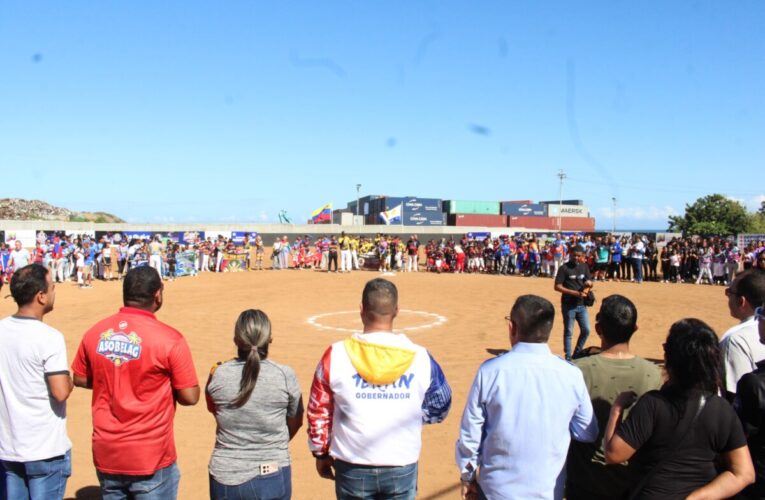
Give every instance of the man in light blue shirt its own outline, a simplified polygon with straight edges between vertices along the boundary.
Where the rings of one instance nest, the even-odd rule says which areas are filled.
[[[456,461],[461,474],[463,499],[507,499],[532,498],[557,500],[563,498],[565,481],[565,462],[571,438],[585,442],[594,442],[598,433],[598,426],[582,374],[575,366],[552,354],[547,344],[554,321],[555,309],[547,299],[533,295],[523,295],[517,299],[507,319],[512,350],[506,354],[484,362],[479,369],[468,396],[462,419],[459,439],[456,444]]]

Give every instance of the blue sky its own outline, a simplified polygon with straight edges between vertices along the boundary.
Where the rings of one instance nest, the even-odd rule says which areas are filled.
[[[602,229],[612,227],[612,197],[617,199],[617,225],[624,228],[665,228],[667,216],[706,194],[720,192],[755,207],[765,198],[765,185],[750,175],[765,163],[765,30],[765,1],[529,2],[378,1],[54,2],[0,0],[0,162],[3,197],[37,198],[75,210],[106,210],[134,222],[274,221],[283,208],[298,222],[326,202],[340,208],[355,197],[358,182],[362,193],[482,200],[558,198],[558,169],[565,169],[564,198],[583,198]]]

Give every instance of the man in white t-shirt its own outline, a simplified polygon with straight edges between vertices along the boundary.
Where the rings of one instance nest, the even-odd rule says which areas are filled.
[[[754,315],[754,309],[762,304],[765,299],[765,272],[755,269],[751,269],[739,274],[725,290],[730,314],[733,318],[738,319],[740,323],[726,331],[722,337],[720,343],[721,352],[725,377],[725,390],[727,398],[732,402],[735,395],[737,383],[742,376],[753,371],[758,368],[757,364],[765,359],[765,346],[759,341],[758,325]]]
[[[71,474],[71,444],[66,431],[66,400],[72,391],[73,385],[68,369],[65,341],[61,333],[42,322],[43,316],[54,308],[55,288],[50,272],[42,265],[32,264],[16,270],[11,280],[11,293],[18,306],[17,313],[0,321],[0,459],[4,470],[8,499],[54,500],[63,498],[67,479]]]
[[[25,248],[22,247],[22,243],[20,240],[16,240],[14,250],[10,254],[8,265],[14,269],[20,269],[30,263],[31,257],[29,251]]]

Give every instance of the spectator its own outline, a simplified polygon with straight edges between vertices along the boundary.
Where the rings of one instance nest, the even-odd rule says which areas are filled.
[[[624,410],[632,405],[636,399],[635,392],[625,392],[619,395],[612,407],[604,438],[607,464],[617,464],[633,458],[638,467],[640,480],[632,489],[631,498],[639,499],[710,498],[730,498],[754,481],[754,471],[741,424],[731,406],[718,395],[722,382],[719,346],[716,334],[708,325],[698,319],[683,319],[672,325],[664,347],[668,380],[661,390],[648,392],[639,400],[625,421],[621,423]],[[718,474],[715,467],[715,459],[718,454],[722,455],[727,465],[724,471]]]
[[[398,313],[398,292],[394,284],[384,279],[375,279],[368,282],[363,290],[360,316],[365,330],[329,347],[322,357],[315,372],[308,409],[309,435],[309,448],[316,458],[316,468],[321,477],[334,480],[337,499],[380,498],[414,499],[416,494],[422,423],[439,423],[447,416],[451,403],[451,390],[440,367],[425,348],[412,343],[405,335],[392,333],[393,322]],[[378,390],[382,386],[387,386],[385,391]]]
[[[759,363],[765,359],[765,345],[760,343],[754,311],[765,302],[765,272],[757,270],[748,270],[738,275],[725,290],[729,312],[732,317],[739,320],[739,324],[729,329],[722,337],[720,342],[725,380],[725,393],[729,401],[733,402],[737,383],[744,374],[754,371]]]
[[[750,453],[754,464],[756,477],[755,484],[748,487],[743,491],[743,496],[752,500],[765,498],[765,431],[763,419],[765,412],[765,367],[760,367],[753,372],[746,374],[738,381],[736,393],[736,405],[745,432]],[[755,316],[758,326],[760,342],[765,342],[765,313],[762,306],[755,310]]]
[[[84,334],[72,367],[75,385],[93,390],[92,404],[93,426],[93,457],[104,500],[125,499],[131,496],[156,499],[176,499],[180,475],[176,462],[173,426],[176,404],[193,405],[197,403],[200,391],[189,348],[180,332],[158,321],[154,314],[163,306],[163,283],[157,271],[148,265],[129,270],[123,282],[123,306],[118,313],[98,322]]]
[[[56,295],[51,273],[40,264],[30,264],[15,271],[10,284],[11,294],[18,307],[16,314],[0,321],[0,459],[4,476],[0,490],[8,488],[2,498],[17,500],[54,500],[63,498],[67,480],[71,473],[71,444],[66,431],[66,401],[73,387],[67,364],[66,348],[63,334],[42,322],[45,315],[53,309]]]
[[[477,373],[469,393],[463,414],[459,438],[456,445],[456,461],[461,475],[463,499],[510,499],[521,498],[562,499],[564,494],[566,453],[571,439],[593,441],[597,438],[598,426],[581,372],[551,353],[547,344],[555,316],[554,306],[544,298],[532,295],[523,295],[517,299],[507,318],[512,351],[483,363]]]
[[[660,388],[662,381],[661,372],[656,365],[633,354],[630,350],[630,341],[637,328],[638,311],[629,299],[620,295],[612,295],[605,298],[596,317],[595,330],[601,339],[601,354],[579,359],[573,363],[582,371],[587,388],[598,422],[607,423],[610,410],[616,398],[622,392],[633,389],[639,397],[648,391]],[[567,465],[568,478],[566,492],[567,500],[604,500],[626,498],[626,494],[634,476],[634,469],[622,465],[606,466],[602,442],[604,430],[602,427],[595,443],[572,442],[569,451]]]
[[[303,407],[299,386],[294,372],[290,367],[276,363],[268,359],[269,346],[272,341],[270,320],[263,311],[250,309],[241,313],[235,325],[234,340],[237,350],[237,358],[213,366],[206,388],[208,410],[215,416],[217,426],[215,447],[209,464],[210,482],[210,495],[211,499],[248,498],[290,499],[291,495],[291,471],[288,444],[302,425]]]
[[[8,261],[8,267],[13,270],[21,269],[30,263],[31,259],[30,253],[25,247],[24,249],[22,243],[19,239],[14,242],[14,250],[10,252],[10,257]]]

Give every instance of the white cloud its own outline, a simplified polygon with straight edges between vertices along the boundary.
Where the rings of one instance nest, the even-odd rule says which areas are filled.
[[[267,221],[269,220],[269,216],[267,212],[265,211],[261,211],[259,214],[259,220],[262,221]]]
[[[737,202],[745,206],[748,211],[753,212],[759,210],[764,200],[765,202],[765,194],[760,194],[753,197],[747,199],[733,196],[725,196],[729,199]]]
[[[747,208],[751,211],[758,211],[761,207],[763,202],[765,202],[765,194],[760,194],[750,199],[746,204]]]
[[[653,221],[653,220],[665,222],[670,215],[677,215],[678,211],[671,206],[655,207],[656,206],[644,207],[621,207],[617,206],[616,211],[616,217],[620,219],[624,218],[645,221]],[[596,210],[598,215],[605,218],[613,218],[614,214],[613,207],[601,207]]]

